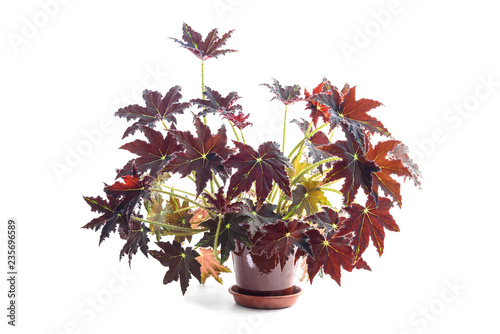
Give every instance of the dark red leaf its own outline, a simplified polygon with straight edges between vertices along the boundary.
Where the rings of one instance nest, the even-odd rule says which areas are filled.
[[[287,223],[279,219],[275,224],[266,225],[261,228],[264,232],[264,235],[258,239],[251,249],[252,253],[259,255],[266,254],[268,258],[272,258],[273,254],[278,254],[279,259],[282,271],[286,261],[292,255],[297,247],[313,257],[310,244],[308,243],[309,238],[305,232],[312,227],[308,224],[295,219]]]
[[[191,104],[187,103],[180,103],[181,96],[181,86],[173,86],[168,92],[163,98],[162,94],[156,91],[144,90],[143,97],[146,103],[146,107],[135,104],[120,109],[114,114],[117,116],[136,121],[133,125],[126,129],[123,138],[135,133],[138,130],[143,130],[141,126],[154,128],[155,123],[159,120],[165,120],[176,124],[175,114],[182,114],[186,108]]]
[[[169,268],[164,277],[163,284],[167,284],[171,282],[180,280],[181,289],[184,296],[190,281],[192,274],[201,284],[201,264],[195,259],[201,255],[190,247],[184,249],[179,242],[173,240],[173,243],[167,242],[159,242],[155,243],[163,250],[161,251],[150,250],[149,253],[163,265]]]
[[[282,216],[275,212],[277,206],[269,203],[265,203],[259,208],[257,208],[257,203],[255,203],[249,199],[242,199],[246,204],[241,209],[238,214],[240,216],[246,216],[245,223],[247,225],[251,235],[253,236],[257,231],[259,227],[274,223],[277,220],[282,218]]]
[[[170,225],[177,226],[184,228],[191,228],[191,220],[194,215],[190,210],[184,210],[189,206],[189,202],[185,201],[184,200],[181,206],[180,200],[176,197],[171,196],[169,202],[171,210],[165,215],[165,223]],[[176,235],[175,238],[176,241],[182,242],[187,239],[190,243],[192,236],[180,236]]]
[[[204,94],[206,97],[206,99],[194,99],[189,102],[196,104],[200,108],[204,109],[200,112],[199,112],[198,116],[205,116],[209,113],[219,113],[223,115],[232,114],[238,111],[241,111],[242,109],[241,105],[235,103],[240,98],[236,92],[230,92],[224,99],[218,91],[212,90],[206,85]]]
[[[347,271],[351,272],[354,267],[353,263],[354,257],[353,250],[348,239],[341,236],[334,235],[325,238],[318,230],[310,230],[306,233],[309,236],[314,258],[308,256],[306,261],[308,269],[308,273],[311,285],[315,276],[322,267],[324,273],[329,275],[341,286],[341,267]]]
[[[325,77],[322,82],[317,87],[313,89],[312,93],[309,93],[306,88],[304,91],[305,99],[307,101],[306,110],[310,110],[310,117],[313,124],[316,129],[317,126],[318,119],[322,119],[325,123],[329,121],[330,117],[330,107],[326,105],[322,104],[311,97],[320,94],[332,94],[330,89],[331,85]]]
[[[250,190],[254,181],[256,185],[257,203],[259,208],[263,204],[271,190],[273,181],[277,184],[280,189],[284,192],[286,196],[291,197],[289,179],[285,167],[291,167],[287,157],[282,154],[277,144],[273,142],[266,142],[259,146],[258,151],[255,151],[251,146],[238,142],[234,141],[234,143],[240,152],[232,155],[225,161],[224,165],[229,168],[235,168],[238,170],[231,176],[227,197],[230,199],[234,198],[243,192]]]
[[[246,229],[240,225],[245,221],[246,217],[238,215],[235,213],[227,213],[222,218],[219,234],[217,247],[221,245],[221,263],[223,263],[229,258],[230,252],[235,249],[235,243],[238,242],[250,246],[250,240]],[[202,238],[197,245],[204,247],[214,247],[215,242],[215,238],[217,231],[217,227],[219,223],[219,218],[217,217],[204,222],[199,225],[209,229],[209,231],[204,233]]]
[[[147,258],[148,245],[147,245],[149,241],[148,234],[151,231],[143,224],[132,218],[129,223],[129,229],[127,237],[127,240],[120,253],[120,260],[125,254],[129,254],[129,266],[131,262],[132,256],[136,254],[139,247],[141,251]]]
[[[274,95],[271,101],[276,99],[281,101],[286,105],[288,105],[302,100],[300,93],[300,89],[301,89],[299,85],[288,86],[282,87],[278,80],[273,79],[273,85],[265,84],[260,85],[267,86]]]
[[[394,199],[401,208],[402,202],[402,198],[400,192],[400,184],[390,176],[395,175],[407,178],[413,178],[413,174],[409,168],[403,164],[402,160],[395,157],[393,152],[397,146],[402,145],[400,141],[394,140],[387,140],[389,141],[380,142],[374,147],[370,147],[367,153],[367,158],[374,161],[379,166],[381,170],[373,174],[373,191],[377,196],[379,193],[379,187],[383,190],[385,194],[393,199]]]
[[[148,142],[141,140],[136,140],[120,147],[121,149],[125,149],[139,156],[139,158],[129,161],[126,166],[122,170],[124,171],[130,168],[134,160],[134,162],[139,172],[144,173],[148,170],[150,170],[150,175],[156,178],[156,175],[167,163],[171,159],[171,155],[175,152],[183,151],[183,147],[179,145],[173,134],[168,133],[165,138],[159,131],[146,127],[140,128],[148,140]],[[123,176],[122,172],[117,175]]]
[[[387,198],[379,198],[377,206],[374,199],[370,196],[367,201],[365,207],[355,203],[350,206],[345,208],[350,217],[346,219],[337,233],[336,236],[348,236],[352,234],[352,244],[354,248],[355,262],[359,259],[368,246],[370,238],[381,257],[384,247],[385,229],[398,232],[399,228],[388,210],[392,207],[392,202]]]
[[[122,198],[116,208],[118,211],[126,207],[130,208],[127,212],[132,212],[139,199],[144,196],[148,189],[148,182],[140,177],[137,173],[133,175],[126,175],[122,177],[122,181],[118,181],[111,185],[105,185],[104,191],[108,194],[116,198]]]
[[[252,125],[252,123],[247,121],[248,117],[249,119],[250,114],[244,114],[240,111],[238,114],[234,113],[227,114],[223,115],[223,118],[227,119],[233,123],[233,125],[241,130],[250,125]]]
[[[318,228],[324,228],[324,235],[334,234],[338,229],[341,225],[345,219],[344,217],[339,217],[338,212],[334,210],[330,207],[324,206],[326,207],[322,207],[322,211],[318,212],[307,217],[303,220],[317,224]]]
[[[179,43],[182,47],[187,49],[193,53],[196,56],[202,60],[206,60],[212,58],[216,58],[221,55],[232,52],[236,52],[238,50],[226,49],[220,49],[226,42],[233,32],[235,30],[231,30],[220,38],[218,36],[218,30],[214,29],[210,32],[204,41],[201,34],[195,31],[188,25],[184,22],[183,27],[183,32],[182,41],[172,38],[175,42]]]
[[[319,147],[324,152],[331,156],[336,156],[342,159],[333,162],[331,170],[326,175],[323,181],[324,184],[344,178],[345,179],[341,190],[344,196],[344,205],[349,206],[353,201],[360,186],[368,196],[372,191],[372,173],[380,171],[379,167],[372,161],[368,160],[364,155],[364,151],[357,141],[353,140],[346,140]]]
[[[243,202],[238,202],[230,203],[224,195],[224,187],[220,187],[213,197],[209,194],[206,193],[202,195],[207,201],[209,205],[208,208],[218,214],[224,214],[241,210],[242,206],[244,206]]]
[[[227,142],[226,131],[224,127],[220,128],[217,134],[212,135],[209,127],[202,122],[199,118],[195,117],[194,122],[196,129],[197,137],[194,137],[190,131],[179,131],[175,130],[171,131],[186,151],[174,153],[174,157],[170,160],[166,168],[170,171],[180,173],[183,178],[195,171],[196,175],[196,191],[198,196],[202,193],[208,181],[212,179],[212,172],[216,173],[225,181],[227,173],[222,163],[229,155],[233,150],[226,146]]]

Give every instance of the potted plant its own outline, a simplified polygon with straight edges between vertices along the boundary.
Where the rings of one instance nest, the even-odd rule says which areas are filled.
[[[237,285],[229,289],[239,304],[253,307],[272,308],[291,306],[301,290],[293,284],[294,273],[300,262],[311,283],[318,273],[329,275],[340,285],[341,270],[370,269],[362,256],[371,239],[379,254],[383,254],[385,231],[400,231],[389,210],[395,205],[401,207],[400,183],[393,176],[411,180],[418,186],[420,176],[417,167],[408,156],[407,147],[393,137],[381,122],[366,113],[382,103],[368,99],[356,99],[356,87],[345,86],[340,90],[324,78],[310,93],[297,85],[283,86],[276,80],[265,85],[274,99],[284,104],[282,145],[270,140],[254,148],[245,142],[244,129],[251,125],[248,114],[244,114],[235,91],[224,96],[204,83],[204,62],[237,50],[223,49],[233,30],[220,37],[216,28],[205,38],[184,23],[182,40],[172,39],[201,59],[202,72],[202,97],[182,102],[181,86],[172,87],[164,96],[160,92],[144,90],[145,105],[130,105],[118,110],[115,115],[133,122],[125,131],[123,138],[138,134],[145,137],[127,143],[119,147],[137,155],[118,171],[115,182],[104,187],[105,197],[83,197],[93,210],[101,215],[82,227],[100,231],[99,245],[116,230],[125,243],[119,254],[130,259],[140,250],[146,257],[150,255],[168,269],[164,277],[163,284],[178,280],[184,295],[192,277],[203,283],[209,276],[222,283],[219,274],[230,270],[224,265],[232,253]],[[286,129],[290,126],[298,126],[303,135],[292,149],[285,149]],[[194,132],[177,129],[176,116],[193,111]],[[303,119],[287,121],[287,107],[296,103],[305,104]],[[231,128],[231,141],[224,125],[212,130],[214,117],[221,117]],[[177,188],[176,184],[180,178],[188,179],[192,186]],[[155,248],[149,241],[155,239]]]

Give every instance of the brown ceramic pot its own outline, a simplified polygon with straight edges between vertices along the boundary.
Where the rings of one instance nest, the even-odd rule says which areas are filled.
[[[237,244],[232,256],[237,287],[239,293],[256,296],[282,296],[294,294],[294,279],[297,267],[295,263],[293,254],[287,261],[282,271],[277,257],[272,257],[268,260],[265,255],[259,256],[250,253],[248,247],[240,244]]]

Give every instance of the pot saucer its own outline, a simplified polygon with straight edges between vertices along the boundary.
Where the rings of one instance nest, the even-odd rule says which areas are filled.
[[[233,295],[235,302],[240,305],[251,308],[266,309],[277,309],[286,308],[291,306],[295,304],[298,298],[302,293],[302,289],[294,284],[292,294],[288,295],[274,296],[258,296],[246,294],[241,293],[237,285],[232,285],[228,290],[231,295]]]

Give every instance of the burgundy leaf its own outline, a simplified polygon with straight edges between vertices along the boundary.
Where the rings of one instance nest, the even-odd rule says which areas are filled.
[[[172,38],[175,42],[179,43],[181,47],[185,48],[190,51],[196,56],[203,61],[212,58],[216,58],[221,55],[232,52],[236,52],[238,50],[226,49],[221,49],[225,44],[228,38],[230,37],[234,30],[231,30],[219,38],[217,29],[213,29],[206,37],[203,41],[202,35],[194,30],[184,22],[183,27],[183,32],[182,41]]]
[[[235,103],[240,98],[236,92],[230,92],[227,96],[223,98],[220,93],[205,86],[205,92],[203,93],[206,97],[206,99],[194,99],[190,101],[192,103],[203,109],[197,116],[205,116],[209,113],[219,113],[223,115],[229,114],[233,114],[237,111],[241,111],[242,109],[241,105]]]
[[[278,80],[273,79],[273,85],[265,84],[260,85],[267,86],[274,95],[271,101],[276,99],[280,101],[287,105],[303,100],[300,96],[300,86],[298,85],[288,86],[282,87]]]
[[[277,144],[273,142],[266,142],[259,146],[258,151],[255,151],[251,146],[238,142],[234,141],[234,143],[240,152],[232,155],[225,161],[224,165],[229,168],[235,168],[238,170],[231,176],[227,197],[230,199],[234,198],[243,192],[249,191],[254,181],[256,185],[257,202],[259,207],[263,204],[271,190],[273,181],[277,184],[280,189],[284,192],[286,196],[291,197],[289,179],[285,167],[291,167],[287,157],[282,154]]]

